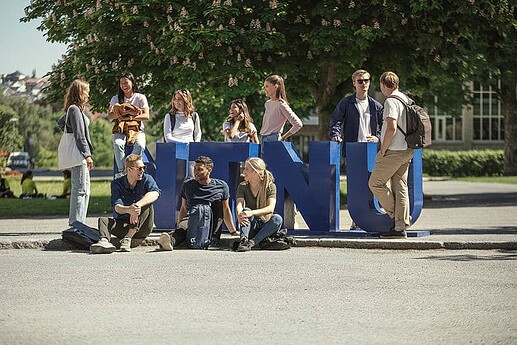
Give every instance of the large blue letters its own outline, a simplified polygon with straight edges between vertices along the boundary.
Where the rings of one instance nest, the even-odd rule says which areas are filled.
[[[306,235],[327,233],[331,234],[341,232],[339,224],[340,186],[339,180],[340,170],[340,144],[333,142],[315,142],[309,142],[309,165],[305,164],[290,142],[269,142],[264,144],[264,159],[275,177],[277,188],[277,203],[276,212],[283,216],[283,208],[284,198],[288,195],[293,199],[309,228]],[[185,176],[185,167],[188,159],[193,160],[201,155],[210,156],[214,161],[213,177],[222,179],[228,182],[233,202],[239,181],[239,163],[250,157],[259,156],[259,145],[251,143],[216,143],[204,142],[187,144],[157,144],[156,156],[157,182],[162,191],[162,195],[155,204],[155,222],[158,229],[173,229],[176,223],[176,211],[179,207],[181,183]],[[393,221],[383,212],[368,188],[368,179],[373,168],[377,146],[372,143],[349,143],[347,147],[347,170],[348,208],[352,218],[365,231],[373,233],[386,232],[392,227]],[[412,220],[413,224],[419,216],[422,208],[422,161],[421,150],[415,150],[408,180]]]

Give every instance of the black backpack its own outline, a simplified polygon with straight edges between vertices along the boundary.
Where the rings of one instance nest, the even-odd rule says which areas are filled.
[[[393,98],[402,102],[406,110],[406,132],[402,130],[400,126],[397,125],[398,129],[402,132],[405,138],[408,148],[415,149],[427,147],[431,145],[431,122],[428,114],[426,110],[418,105],[411,99],[406,103],[400,96],[392,95],[387,98]]]
[[[79,249],[85,250],[89,250],[90,246],[91,245],[98,242],[100,239],[100,232],[96,229],[89,226],[78,221],[77,221],[72,224],[72,227],[62,232],[62,240],[71,244],[75,247]]]

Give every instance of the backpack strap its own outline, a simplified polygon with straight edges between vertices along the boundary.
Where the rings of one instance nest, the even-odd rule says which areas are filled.
[[[195,112],[191,115],[193,115],[194,131],[193,129],[193,139],[195,142],[195,132],[196,124],[199,119],[198,118],[198,114],[199,113]]]
[[[406,110],[406,115],[407,117],[407,112],[408,104],[399,96],[395,95],[391,95],[386,98],[391,98],[399,100],[404,106]],[[401,131],[404,136],[407,136],[406,132],[397,124],[397,128]]]

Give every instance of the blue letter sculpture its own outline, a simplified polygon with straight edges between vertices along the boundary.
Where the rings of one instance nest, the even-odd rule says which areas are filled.
[[[378,201],[373,195],[368,186],[368,181],[375,164],[375,157],[377,153],[377,143],[347,143],[346,152],[347,188],[347,199],[350,216],[359,227],[368,232],[373,232],[380,233],[387,232],[394,226],[394,222],[380,207]],[[409,169],[408,180],[408,184],[410,204],[410,212],[413,224],[420,215],[423,203],[422,180],[422,149],[414,150],[414,156]]]

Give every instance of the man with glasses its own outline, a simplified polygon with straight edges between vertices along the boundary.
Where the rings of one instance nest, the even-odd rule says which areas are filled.
[[[343,98],[337,105],[331,117],[329,128],[329,136],[332,141],[343,142],[342,149],[342,156],[346,157],[346,142],[378,142],[380,137],[380,130],[383,120],[382,116],[383,106],[372,97],[368,96],[368,92],[371,78],[369,73],[365,70],[361,69],[354,72],[351,79],[355,90],[355,93]],[[357,227],[353,221],[351,230],[357,230]]]
[[[107,217],[99,217],[98,224],[101,239],[97,243],[90,245],[91,254],[108,254],[115,251],[115,247],[110,241],[112,234],[121,239],[120,242],[120,251],[125,252],[130,252],[133,239],[140,241],[133,241],[133,246],[136,246],[151,233],[154,222],[154,214],[153,203],[160,197],[160,190],[152,176],[144,173],[145,166],[140,155],[130,154],[125,161],[125,166],[126,174],[113,180],[111,184],[111,203],[117,215],[115,219]]]

